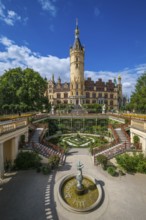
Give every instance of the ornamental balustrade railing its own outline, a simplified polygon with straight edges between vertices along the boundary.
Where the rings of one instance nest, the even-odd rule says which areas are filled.
[[[28,124],[28,120],[26,119],[20,119],[16,121],[9,122],[6,124],[0,124],[0,135],[6,134],[7,133],[12,132],[18,129],[20,129],[27,126]]]

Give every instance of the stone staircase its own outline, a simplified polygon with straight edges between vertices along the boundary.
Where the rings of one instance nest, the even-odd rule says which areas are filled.
[[[87,111],[83,109],[80,105],[75,105],[71,112],[72,114],[79,115],[87,113]]]
[[[119,143],[109,148],[99,152],[100,153],[95,154],[94,157],[94,164],[97,164],[96,158],[97,156],[103,154],[101,155],[105,155],[108,159],[110,159],[116,156],[125,152],[130,149],[130,145],[131,146],[129,141],[124,133],[121,128],[117,128],[115,129],[114,129],[117,134],[119,138]]]
[[[39,143],[39,138],[42,132],[43,132],[43,128],[36,128],[34,133],[32,137],[30,142],[37,143]]]
[[[129,141],[123,132],[121,128],[116,128],[115,130],[118,136],[121,143],[124,143],[129,144]]]
[[[31,142],[30,140],[32,150],[33,150],[38,153],[47,158],[48,158],[53,155],[58,155],[60,158],[60,162],[62,165],[65,159],[65,157],[64,153],[61,152],[56,149],[55,151],[51,146],[46,146],[40,143],[39,138],[43,131],[43,128],[36,128],[36,129],[31,139]]]

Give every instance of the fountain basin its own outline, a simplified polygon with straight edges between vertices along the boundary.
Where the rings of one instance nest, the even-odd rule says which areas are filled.
[[[84,213],[85,212],[89,212],[93,210],[98,207],[101,201],[102,197],[102,190],[100,184],[92,177],[88,175],[83,175],[83,179],[82,183],[84,188],[83,193],[78,192],[77,188],[76,187],[76,178],[75,174],[71,174],[66,176],[60,181],[58,193],[60,204],[61,202],[62,206],[68,210],[75,212],[80,212]]]

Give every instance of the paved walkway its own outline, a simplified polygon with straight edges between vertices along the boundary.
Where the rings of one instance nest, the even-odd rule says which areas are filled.
[[[18,174],[14,175],[8,183],[0,184],[0,219],[5,220],[44,220],[48,219],[53,220],[114,220],[146,220],[146,175],[139,174],[133,175],[127,175],[120,177],[112,177],[100,168],[93,165],[92,158],[89,156],[88,149],[72,149],[69,155],[66,159],[66,165],[62,167],[56,172],[52,172],[52,174],[48,176],[34,171],[28,171],[18,172]],[[91,175],[101,182],[101,184],[105,193],[102,205],[96,210],[88,214],[76,214],[68,211],[63,208],[58,201],[58,184],[62,177],[70,173],[76,173],[76,165],[79,160],[84,164],[83,172]]]

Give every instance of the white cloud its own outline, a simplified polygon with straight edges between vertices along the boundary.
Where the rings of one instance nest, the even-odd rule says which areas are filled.
[[[53,56],[49,55],[47,56],[43,56],[39,55],[39,53],[32,52],[28,47],[24,46],[19,46],[9,39],[5,37],[1,37],[0,39],[0,43],[4,46],[5,46],[5,50],[4,52],[0,52],[0,67],[1,65],[0,71],[0,75],[4,74],[4,70],[17,67],[19,66],[23,68],[29,67],[32,68],[37,71],[43,76],[46,76],[49,80],[51,77],[52,73],[55,73],[55,77],[56,79],[60,76],[63,80],[64,81],[69,81],[69,58],[60,58]]]
[[[50,14],[51,15],[54,17],[56,16],[57,10],[57,9],[54,3],[56,1],[54,0],[38,0],[38,1],[41,5],[43,10],[48,11]]]
[[[19,67],[26,68],[26,67],[33,68],[34,70],[39,72],[43,77],[47,76],[47,79],[50,79],[53,72],[55,75],[55,81],[60,76],[63,82],[65,81],[69,81],[70,79],[70,61],[69,57],[65,58],[61,58],[54,56],[49,55],[47,56],[42,56],[38,53],[32,51],[27,47],[29,46],[20,46],[16,44],[11,40],[4,36],[0,38],[0,42],[4,47],[5,48],[3,52],[0,52],[0,75],[2,75],[3,74],[5,70],[7,70],[11,68]],[[118,72],[106,71],[85,71],[85,78],[90,77],[95,81],[96,81],[100,78],[104,81],[108,81],[109,79],[114,80],[115,77],[117,79],[119,74],[120,74],[122,78],[123,92],[124,94],[129,96],[134,89],[136,82],[138,77],[146,71],[146,64],[141,64],[137,66],[136,65],[133,69],[125,68],[125,69]]]
[[[16,12],[11,10],[7,10],[3,3],[0,1],[0,20],[1,20],[7,24],[8,25],[13,26],[16,21],[20,21],[21,20],[21,16],[16,13]]]
[[[4,45],[4,46],[8,46],[12,45],[13,42],[9,39],[6,37],[1,37],[0,39],[0,43]]]

